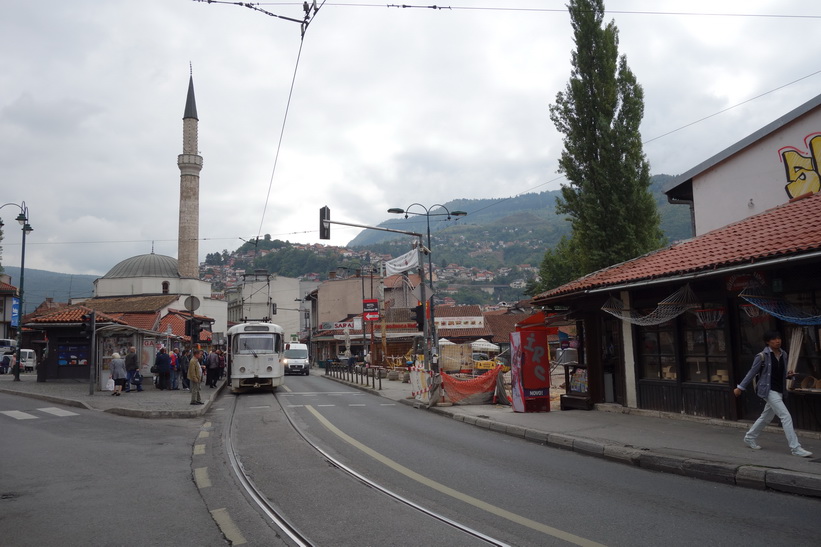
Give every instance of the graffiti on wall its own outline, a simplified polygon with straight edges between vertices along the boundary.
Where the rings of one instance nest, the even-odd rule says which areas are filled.
[[[812,133],[804,138],[805,151],[801,151],[794,147],[784,147],[779,150],[779,154],[783,163],[787,182],[785,189],[790,199],[809,193],[817,193],[821,188],[821,172],[819,168],[821,157],[821,133]]]

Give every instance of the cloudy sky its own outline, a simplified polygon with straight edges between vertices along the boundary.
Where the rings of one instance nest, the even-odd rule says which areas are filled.
[[[548,107],[567,83],[573,40],[564,0],[453,0],[441,5],[452,9],[399,8],[373,3],[326,2],[315,16],[301,42],[299,24],[243,7],[186,0],[4,1],[0,32],[0,201],[27,205],[33,230],[27,239],[26,267],[53,271],[102,275],[124,258],[153,251],[176,257],[179,184],[177,156],[182,150],[182,118],[191,62],[199,117],[199,147],[204,160],[200,189],[200,260],[209,252],[232,249],[259,234],[300,243],[318,242],[318,209],[328,204],[333,220],[373,226],[388,218],[387,209],[416,203],[431,205],[459,198],[501,198],[558,188],[563,179],[556,174],[562,139],[549,120]],[[620,31],[620,48],[644,89],[646,110],[642,133],[652,173],[680,174],[818,94],[821,89],[821,45],[817,38],[821,4],[805,1],[606,0],[607,20],[614,19]],[[19,266],[21,245],[14,205],[0,210],[6,224],[2,264]],[[301,2],[262,2],[259,8],[294,20],[303,18]],[[330,244],[345,245],[359,230],[333,225]]]

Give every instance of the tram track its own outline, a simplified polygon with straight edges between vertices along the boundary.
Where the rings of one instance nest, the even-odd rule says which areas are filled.
[[[286,409],[277,394],[273,393],[274,398],[291,427],[307,445],[314,449],[330,465],[364,485],[446,526],[489,545],[504,547],[509,545],[421,505],[373,481],[337,459],[313,441],[301,428]],[[225,444],[231,469],[249,497],[272,524],[281,530],[286,537],[299,546],[315,546],[309,537],[289,520],[282,510],[270,502],[250,477],[242,465],[234,443],[235,430],[234,423],[239,397],[235,397],[231,410]]]

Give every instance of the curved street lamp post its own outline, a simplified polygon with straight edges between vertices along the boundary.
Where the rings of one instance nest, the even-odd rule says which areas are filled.
[[[391,208],[387,210],[388,213],[397,214],[404,214],[405,220],[411,215],[425,216],[427,228],[427,250],[429,266],[428,271],[429,283],[431,290],[430,301],[430,322],[426,321],[427,329],[423,334],[426,339],[429,337],[432,341],[429,347],[427,341],[425,351],[429,356],[429,351],[437,345],[437,339],[435,323],[435,307],[433,301],[433,275],[431,243],[430,216],[445,216],[446,220],[450,220],[454,217],[461,217],[468,214],[464,211],[450,211],[446,206],[439,204],[435,204],[428,207],[418,203],[413,203],[404,209],[398,208]],[[425,212],[411,211],[415,206],[421,208]],[[445,212],[434,212],[436,207]],[[435,366],[435,372],[438,372],[438,363]],[[427,303],[423,299],[423,304]],[[424,283],[423,278],[420,282]]]
[[[20,381],[20,370],[21,364],[20,360],[22,345],[22,324],[24,312],[24,285],[25,263],[26,237],[33,229],[29,223],[28,209],[24,200],[21,204],[11,203],[0,205],[0,209],[12,205],[20,209],[20,214],[15,218],[22,227],[22,236],[21,259],[20,273],[19,296],[19,306],[17,330],[16,343],[17,342],[15,367],[12,371],[14,375],[14,381]],[[4,224],[0,218],[0,229]]]

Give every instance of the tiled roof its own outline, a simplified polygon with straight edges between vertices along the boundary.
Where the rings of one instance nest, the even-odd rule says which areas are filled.
[[[159,312],[150,312],[146,313],[136,313],[110,314],[122,320],[131,326],[144,330],[154,330],[159,316]]]
[[[0,292],[16,294],[18,289],[14,286],[4,282],[0,282]]]
[[[435,318],[456,317],[478,317],[482,316],[481,308],[477,305],[463,305],[459,306],[436,306],[435,311]]]
[[[536,305],[540,305],[559,296],[568,295],[592,289],[680,275],[704,273],[733,266],[755,265],[768,260],[821,250],[821,192],[813,195],[799,197],[787,203],[756,215],[635,259],[603,269],[536,296],[533,300]]]
[[[41,315],[30,320],[29,324],[45,325],[43,324],[62,324],[81,323],[83,315],[92,312],[90,308],[83,306],[73,306],[75,307],[66,308],[47,314]],[[105,313],[97,312],[96,319],[96,323],[113,323],[125,325],[126,322]]]
[[[179,295],[166,294],[165,295],[113,297],[92,298],[84,301],[83,305],[87,306],[97,311],[109,313],[135,313],[156,312],[175,302],[179,299]]]
[[[510,333],[515,331],[515,325],[530,316],[530,314],[518,313],[513,314],[508,313],[504,314],[485,314],[485,324],[489,327],[492,332],[492,337],[490,341],[494,343],[508,343]]]

